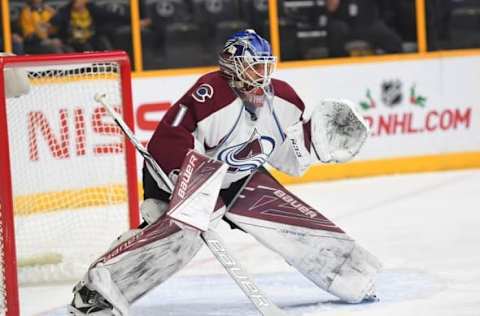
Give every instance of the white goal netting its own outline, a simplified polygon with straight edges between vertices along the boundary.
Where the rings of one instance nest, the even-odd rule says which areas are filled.
[[[123,134],[104,109],[94,99],[95,92],[107,93],[109,102],[122,112],[121,76],[119,66],[117,62],[87,63],[80,64],[69,64],[28,67],[31,89],[27,96],[7,99],[6,105],[15,224],[15,239],[17,250],[18,278],[20,284],[71,280],[79,278],[95,258],[105,251],[115,236],[128,228],[127,183]],[[1,258],[3,266],[8,258]]]

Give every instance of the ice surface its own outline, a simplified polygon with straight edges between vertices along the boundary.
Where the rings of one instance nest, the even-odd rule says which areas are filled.
[[[460,171],[370,178],[290,186],[291,190],[331,219],[382,260],[384,268],[378,279],[378,293],[381,300],[375,303],[351,305],[344,303],[320,290],[289,266],[279,257],[264,248],[247,235],[237,231],[230,231],[225,224],[219,228],[227,242],[267,295],[290,315],[319,316],[361,315],[376,316],[418,315],[427,316],[479,316],[480,310],[480,170]],[[242,293],[205,248],[184,270],[134,304],[131,310],[133,316],[145,316],[162,315],[181,316],[236,315],[246,316],[258,314]],[[66,315],[66,303],[70,301],[72,284],[44,287],[21,287],[21,301],[22,315]]]

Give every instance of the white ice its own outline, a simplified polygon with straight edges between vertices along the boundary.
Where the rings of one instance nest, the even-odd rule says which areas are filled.
[[[434,316],[480,316],[480,170],[459,171],[369,178],[289,186],[293,192],[319,210],[380,258],[385,268],[378,278],[378,294],[381,300],[375,303],[352,305],[345,304],[318,289],[288,265],[280,258],[264,248],[247,235],[237,231],[230,231],[224,224],[219,228],[225,239],[270,298],[290,315],[321,316],[335,315],[404,316],[411,315]],[[132,306],[130,315],[139,316],[167,315],[178,316],[239,315],[243,316],[258,315],[256,311],[209,253],[207,249],[203,249],[195,259],[181,272],[151,292]],[[46,287],[21,287],[21,315],[66,315],[66,305],[71,299],[71,283]]]

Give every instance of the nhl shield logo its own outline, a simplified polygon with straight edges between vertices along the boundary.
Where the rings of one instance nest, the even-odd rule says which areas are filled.
[[[402,92],[402,83],[401,81],[397,79],[398,80],[393,80],[385,81],[382,83],[381,90],[381,97],[382,101],[385,105],[389,107],[393,107],[399,105],[402,101],[403,97]]]

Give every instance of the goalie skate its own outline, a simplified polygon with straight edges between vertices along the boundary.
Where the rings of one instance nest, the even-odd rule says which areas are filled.
[[[110,316],[115,315],[113,311],[113,306],[107,301],[96,291],[89,289],[86,285],[84,281],[80,281],[73,289],[74,297],[71,303],[68,307],[68,310],[72,315],[79,316],[89,315],[94,316]]]

